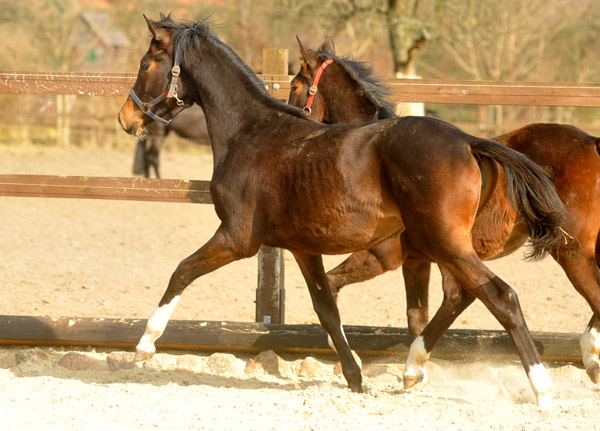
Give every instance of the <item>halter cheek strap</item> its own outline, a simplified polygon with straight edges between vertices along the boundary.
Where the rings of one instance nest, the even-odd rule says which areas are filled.
[[[158,122],[165,125],[169,125],[172,120],[184,110],[192,106],[192,104],[185,105],[183,100],[179,99],[177,92],[178,87],[177,83],[181,71],[180,67],[181,45],[179,45],[176,50],[174,64],[171,70],[171,81],[166,91],[148,102],[142,102],[140,98],[135,93],[132,87],[130,91],[130,96],[134,102],[142,111],[146,115]],[[152,108],[164,101],[173,97],[181,108],[175,115],[171,114],[171,118],[168,120],[163,119],[152,111]]]
[[[329,59],[323,62],[317,72],[312,85],[309,89],[309,96],[306,104],[303,111],[306,116],[311,116],[311,108],[314,101],[314,97],[318,91],[318,85],[324,70],[329,65],[333,62],[333,59]]]

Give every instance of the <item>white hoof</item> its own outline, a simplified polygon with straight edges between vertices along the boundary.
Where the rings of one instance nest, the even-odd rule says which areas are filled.
[[[545,367],[541,364],[536,364],[529,369],[528,375],[533,391],[536,395],[538,406],[545,410],[552,410],[552,398],[551,394],[552,388],[552,381]]]
[[[138,347],[134,356],[134,362],[139,362],[147,360],[153,357],[155,351],[150,351],[142,350]]]
[[[543,410],[549,411],[553,410],[553,403],[552,398],[550,394],[540,394],[542,395],[538,395],[537,399],[538,407]]]
[[[426,363],[429,358],[429,354],[424,347],[424,341],[422,336],[418,336],[413,342],[410,347],[409,354],[406,361],[403,376],[404,389],[408,389],[413,386],[427,379]]]

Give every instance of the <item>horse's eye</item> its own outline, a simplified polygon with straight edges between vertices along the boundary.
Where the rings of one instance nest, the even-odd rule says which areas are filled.
[[[292,84],[291,86],[291,90],[292,92],[296,92],[298,88],[297,86]]]
[[[141,66],[142,70],[147,71],[149,69],[150,65],[149,63],[142,63]]]

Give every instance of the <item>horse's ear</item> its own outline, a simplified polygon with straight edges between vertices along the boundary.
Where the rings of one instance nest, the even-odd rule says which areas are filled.
[[[154,33],[154,25],[153,21],[149,20],[145,14],[143,14],[143,16],[145,20],[149,30],[153,35]]]
[[[167,30],[159,26],[154,22],[150,20],[144,15],[144,20],[145,18],[149,31],[153,34],[153,39],[157,41],[162,47],[167,48],[170,41],[170,35]],[[161,18],[165,16],[161,12]]]
[[[173,11],[169,12],[169,14],[165,16],[162,12],[160,12],[160,16],[161,20],[171,20],[171,16],[172,12]]]
[[[319,50],[327,53],[331,55],[335,55],[336,54],[335,49],[335,45],[332,39],[328,36],[326,36],[324,41],[320,49]]]
[[[310,49],[306,49],[298,36],[296,36],[299,46],[301,56],[301,60],[303,65],[308,71],[312,71],[312,66],[310,65],[314,63],[315,55]]]

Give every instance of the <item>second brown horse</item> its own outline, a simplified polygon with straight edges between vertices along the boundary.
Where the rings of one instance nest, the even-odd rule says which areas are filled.
[[[493,139],[528,156],[548,172],[568,212],[564,227],[568,234],[564,243],[552,252],[552,256],[561,266],[577,291],[584,297],[592,309],[593,315],[581,338],[583,360],[587,373],[593,382],[598,383],[600,371],[600,139],[592,136],[572,126],[556,124],[532,124]],[[373,77],[370,69],[364,64],[336,56],[333,41],[327,37],[318,51],[305,48],[299,40],[302,64],[300,72],[294,77],[288,103],[304,108],[310,95],[309,90],[317,74],[322,70],[317,91],[313,98],[310,115],[313,119],[326,123],[353,123],[393,117],[393,108],[387,100],[386,88]],[[499,258],[515,251],[527,240],[528,234],[519,211],[509,198],[503,170],[498,169],[499,179],[488,200],[480,208],[472,230],[473,248],[483,260]],[[400,266],[402,253],[400,240],[389,239],[366,251],[357,252],[327,274],[335,297],[346,284],[366,280]],[[428,285],[431,264],[429,260],[409,255],[402,265],[405,280],[409,331],[414,338],[421,334],[428,322]],[[450,292],[447,288],[443,305],[423,334],[427,351],[431,350],[439,338],[440,328],[447,328],[474,298],[463,292]],[[328,60],[332,60],[323,72],[322,66]]]

